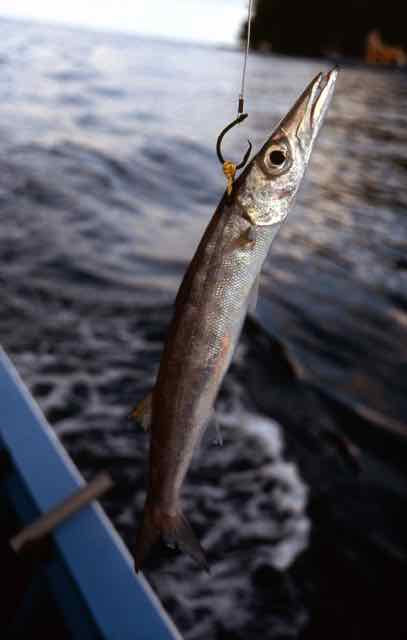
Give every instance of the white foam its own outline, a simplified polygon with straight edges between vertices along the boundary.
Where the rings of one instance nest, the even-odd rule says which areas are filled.
[[[271,556],[271,564],[278,570],[285,570],[292,564],[297,557],[308,545],[311,524],[306,512],[308,496],[308,489],[301,477],[295,462],[285,459],[283,427],[274,420],[266,416],[249,412],[241,406],[237,397],[233,412],[221,417],[222,424],[232,429],[236,429],[236,437],[247,435],[258,440],[260,444],[260,451],[267,456],[268,460],[264,464],[264,455],[260,471],[262,480],[269,478],[275,482],[275,487],[268,493],[263,496],[267,506],[279,516],[269,528]],[[255,459],[252,464],[257,464]]]

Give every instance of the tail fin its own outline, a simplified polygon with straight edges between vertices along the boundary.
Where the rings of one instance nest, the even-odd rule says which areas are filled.
[[[178,547],[179,549],[193,558],[201,568],[209,573],[209,567],[205,557],[205,553],[188,522],[181,512],[174,516],[169,516],[161,511],[155,506],[152,508],[147,499],[144,511],[142,523],[137,535],[135,554],[135,571],[139,571],[154,545],[160,537],[169,545]]]

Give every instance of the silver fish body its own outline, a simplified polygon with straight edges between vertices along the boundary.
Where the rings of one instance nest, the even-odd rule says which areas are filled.
[[[310,157],[312,148],[334,90],[337,72],[333,70],[326,75],[319,74],[310,84],[256,156],[235,183],[231,197],[225,194],[208,227],[186,272],[175,302],[174,313],[162,356],[157,380],[151,399],[150,479],[142,524],[138,532],[135,557],[136,570],[140,569],[152,546],[160,537],[191,555],[203,568],[207,568],[204,552],[182,513],[180,502],[181,488],[195,449],[210,419],[218,391],[231,360],[251,299],[255,294],[260,272],[274,238],[291,209]]]

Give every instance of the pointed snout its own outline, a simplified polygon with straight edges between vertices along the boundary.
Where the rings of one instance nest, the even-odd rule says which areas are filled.
[[[336,67],[324,74],[320,72],[310,83],[289,112],[279,125],[284,131],[288,137],[297,137],[303,149],[310,152],[313,143],[322,125],[327,110],[333,95],[338,74],[338,70]]]

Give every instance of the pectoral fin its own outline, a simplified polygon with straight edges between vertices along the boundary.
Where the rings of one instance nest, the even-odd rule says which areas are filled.
[[[252,225],[245,230],[240,237],[240,241],[242,246],[245,246],[254,247],[256,240],[256,229],[254,225]]]
[[[256,241],[256,230],[254,224],[242,232],[240,236],[232,242],[230,246],[230,250],[232,251],[236,249],[253,249],[255,245]]]
[[[130,417],[136,421],[145,431],[149,431],[151,424],[152,403],[153,393],[153,389],[143,400],[139,402],[135,409],[131,412]]]

